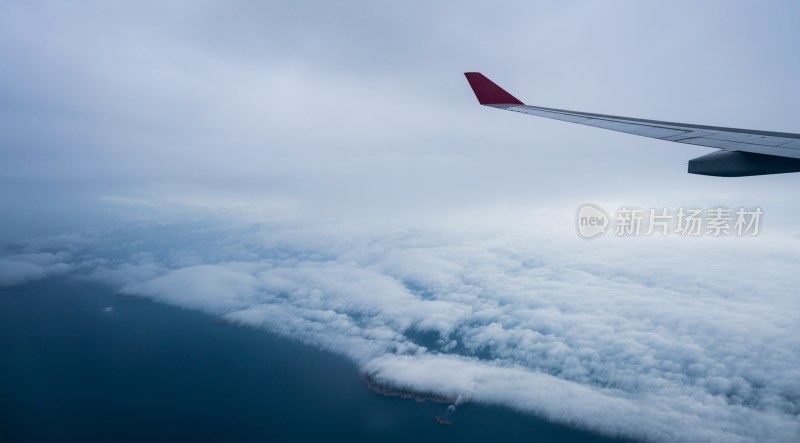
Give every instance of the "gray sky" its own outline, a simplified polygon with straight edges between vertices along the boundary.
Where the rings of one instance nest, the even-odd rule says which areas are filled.
[[[710,150],[479,108],[460,73],[478,69],[529,103],[563,108],[695,123],[796,132],[800,92],[796,77],[800,63],[794,19],[800,11],[795,2],[580,2],[434,2],[364,2],[158,2],[112,3],[8,2],[0,7],[0,54],[7,62],[0,73],[1,177],[33,179],[100,179],[126,182],[139,192],[159,193],[177,184],[186,194],[223,194],[262,201],[266,196],[294,201],[304,208],[329,206],[350,215],[371,206],[382,212],[420,211],[443,207],[481,206],[491,202],[538,205],[596,200],[623,200],[644,205],[668,203],[766,204],[797,180],[795,175],[729,180],[686,175],[685,162]]]
[[[525,102],[544,106],[681,122],[800,133],[798,2],[636,2],[632,1],[518,2],[71,2],[0,2],[0,204],[4,207],[0,236],[0,287],[58,276],[74,276],[108,284],[123,292],[210,313],[240,324],[264,328],[349,356],[364,370],[387,383],[503,405],[610,434],[669,441],[797,441],[800,406],[800,320],[796,188],[800,174],[727,179],[686,174],[686,161],[712,151],[480,107],[461,73],[480,70]],[[648,207],[763,207],[762,235],[751,238],[603,238],[588,243],[574,234],[574,211],[583,202],[595,202],[610,210],[620,205]],[[415,333],[434,334],[437,343],[418,344]]]

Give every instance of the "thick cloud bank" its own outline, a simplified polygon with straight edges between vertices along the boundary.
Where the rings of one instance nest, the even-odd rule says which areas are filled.
[[[407,229],[300,228],[279,224],[256,225],[184,222],[177,224],[143,224],[83,237],[78,241],[39,242],[20,247],[26,255],[2,258],[3,282],[21,282],[71,268],[78,275],[112,283],[125,293],[210,313],[239,324],[264,328],[350,356],[371,376],[400,387],[457,396],[466,400],[499,404],[614,435],[625,435],[653,441],[797,441],[800,405],[800,299],[796,296],[798,241],[790,237],[747,239],[608,239],[591,243],[571,237],[434,227]],[[36,250],[59,251],[36,254]]]

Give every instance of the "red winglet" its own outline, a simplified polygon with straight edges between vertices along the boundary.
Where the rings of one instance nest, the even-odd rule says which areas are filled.
[[[484,105],[501,104],[523,105],[524,103],[519,100],[500,87],[482,74],[477,72],[469,72],[464,74],[468,81],[480,104]]]

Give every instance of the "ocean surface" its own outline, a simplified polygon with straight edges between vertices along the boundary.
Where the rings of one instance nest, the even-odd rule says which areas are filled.
[[[219,324],[213,316],[137,299],[119,297],[107,286],[66,278],[60,278],[0,289],[0,442],[164,442],[184,441],[201,442],[402,441],[471,442],[496,441],[565,442],[606,442],[619,441],[496,406],[473,404],[460,405],[455,411],[446,411],[446,405],[383,396],[370,391],[359,377],[356,366],[342,357],[262,331]],[[435,423],[434,416],[447,416],[454,425],[450,427]]]

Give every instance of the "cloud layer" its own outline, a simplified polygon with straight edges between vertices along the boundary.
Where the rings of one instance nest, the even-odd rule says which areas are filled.
[[[20,255],[3,259],[3,263],[44,263],[59,270],[75,268],[79,275],[113,284],[125,293],[210,313],[237,324],[264,328],[349,356],[376,379],[404,388],[456,396],[473,401],[499,404],[602,432],[657,441],[796,441],[800,406],[800,303],[790,290],[799,283],[794,269],[798,239],[783,237],[750,239],[646,239],[587,242],[558,235],[543,236],[491,228],[394,228],[301,227],[282,224],[251,225],[218,221],[131,226],[122,230],[94,234],[62,248],[60,255]],[[45,241],[27,248],[54,248]],[[100,252],[115,249],[113,256]]]
[[[39,280],[69,272],[72,267],[63,261],[69,258],[64,253],[56,254],[45,252],[42,253],[37,253],[14,255],[7,256],[0,258],[0,287],[5,286],[10,286],[27,283],[32,281]]]

